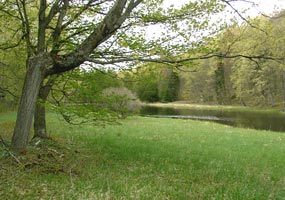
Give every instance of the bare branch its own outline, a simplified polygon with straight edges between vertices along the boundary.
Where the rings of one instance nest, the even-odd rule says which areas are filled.
[[[22,19],[18,16],[13,14],[7,10],[3,9],[5,8],[0,8],[1,12],[2,12],[13,18],[15,18],[16,20],[20,20]]]
[[[7,93],[14,97],[15,99],[19,99],[20,98],[8,89],[1,87],[0,86],[0,91],[4,93]]]
[[[0,140],[3,145],[3,149],[17,162],[17,164],[21,166],[21,167],[25,166],[23,164],[16,155],[15,155],[9,150],[8,146],[5,142],[1,135],[0,136]]]
[[[25,38],[27,49],[27,54],[30,55],[31,55],[34,50],[32,45],[30,33],[30,24],[26,9],[26,0],[16,0],[16,7],[17,5],[19,15],[21,19],[22,29],[23,33],[23,37]]]
[[[49,13],[46,18],[45,25],[47,27],[54,17],[59,11],[59,5],[62,0],[56,0],[53,4],[51,8]]]
[[[0,50],[7,50],[15,48],[19,46],[20,46],[20,45],[22,41],[22,39],[20,39],[20,40],[15,43],[16,44],[9,45],[5,46],[7,45],[2,45],[0,46]]]
[[[62,26],[63,20],[66,15],[67,10],[69,5],[69,0],[64,0],[64,3],[60,11],[57,22],[56,27],[52,35],[53,41],[53,53],[57,53],[57,49],[59,46],[58,42],[60,34],[61,34],[62,30]]]

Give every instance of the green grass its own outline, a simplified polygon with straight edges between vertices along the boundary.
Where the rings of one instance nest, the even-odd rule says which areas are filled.
[[[59,146],[56,150],[58,154],[49,152],[57,156],[50,156],[50,166],[43,163],[42,159],[38,159],[38,163],[33,163],[30,168],[16,167],[13,162],[0,166],[3,178],[0,178],[0,199],[164,199],[259,199],[285,199],[285,134],[266,131],[260,131],[234,128],[209,122],[203,122],[186,120],[134,117],[124,120],[121,125],[111,125],[104,128],[87,126],[78,127],[65,124],[54,115],[50,114],[48,118],[49,132],[56,141],[56,145],[47,147],[46,151]],[[14,115],[0,118],[0,125],[12,123]],[[14,172],[10,172],[7,166],[12,166]],[[2,160],[8,159],[2,152]],[[10,137],[7,133],[4,138],[8,139]],[[29,158],[20,158],[24,162]],[[44,170],[40,167],[48,168],[50,170]],[[8,178],[7,173],[13,173]]]

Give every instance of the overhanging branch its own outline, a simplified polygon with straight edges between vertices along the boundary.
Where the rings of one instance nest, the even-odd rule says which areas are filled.
[[[118,63],[127,62],[139,61],[142,62],[149,62],[167,64],[183,64],[183,63],[191,61],[208,59],[213,58],[226,58],[230,59],[237,58],[244,58],[248,59],[252,61],[261,60],[261,59],[265,60],[280,61],[285,61],[285,56],[284,58],[267,56],[263,55],[251,55],[253,56],[248,55],[238,54],[234,55],[218,54],[206,54],[204,55],[195,57],[191,57],[183,59],[176,59],[178,60],[170,59],[151,58],[139,57],[128,57],[106,58],[101,59],[99,58],[92,58],[90,57],[85,60],[96,64],[106,65]]]

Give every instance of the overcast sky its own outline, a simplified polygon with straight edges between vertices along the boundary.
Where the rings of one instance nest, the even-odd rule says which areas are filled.
[[[247,13],[247,15],[254,16],[255,16],[261,13],[269,15],[270,14],[275,10],[278,10],[285,9],[285,0],[242,0],[238,1],[234,2],[236,3],[232,3],[234,7],[238,9],[238,10],[242,10],[249,9]],[[172,4],[176,6],[179,6],[192,0],[165,0],[164,6],[169,6]],[[256,6],[253,6],[253,4],[256,4]]]
[[[235,2],[231,2],[232,6],[240,12],[244,18],[253,17],[254,17],[261,14],[269,15],[276,11],[284,9],[285,11],[285,0],[235,0]],[[212,18],[214,23],[216,22],[214,21],[220,21],[226,19],[226,20],[235,17],[238,21],[243,22],[243,19],[230,8],[228,8],[228,12],[218,15],[217,16]],[[148,38],[156,38],[160,36],[163,30],[159,25],[155,25],[146,29]],[[188,2],[193,1],[191,0],[164,0],[164,7],[167,7],[171,5],[174,5],[174,7],[178,7]],[[242,12],[242,11],[246,11],[247,12]]]

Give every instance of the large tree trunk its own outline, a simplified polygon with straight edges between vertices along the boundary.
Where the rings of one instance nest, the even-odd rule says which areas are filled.
[[[282,95],[283,107],[285,107],[285,71],[283,70],[281,70],[281,76],[280,74],[281,78],[281,87]]]
[[[34,124],[34,138],[41,138],[45,139],[48,138],[46,126],[46,113],[45,104],[50,91],[54,82],[54,78],[50,78],[45,85],[42,81],[41,85],[37,100],[35,109]]]
[[[36,99],[38,95],[41,83],[44,76],[44,70],[52,65],[52,60],[48,56],[44,54],[40,54],[29,59],[28,64],[25,80],[17,116],[16,124],[14,129],[14,133],[12,139],[12,150],[18,153],[21,153],[25,151],[29,141],[29,135],[32,122],[33,118]]]

